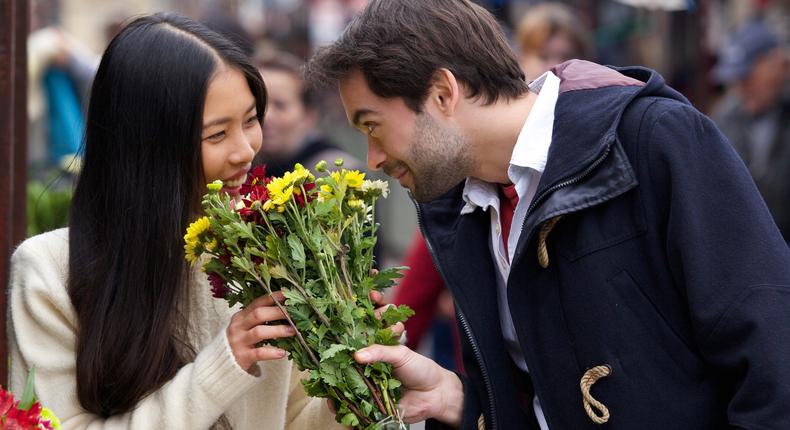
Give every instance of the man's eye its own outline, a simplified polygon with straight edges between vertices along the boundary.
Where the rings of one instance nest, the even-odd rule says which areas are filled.
[[[373,136],[376,130],[377,126],[375,123],[365,123],[363,125],[365,133],[369,136],[376,137],[374,136]]]

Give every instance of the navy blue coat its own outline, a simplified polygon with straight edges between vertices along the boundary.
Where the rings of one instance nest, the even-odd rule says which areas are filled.
[[[790,253],[743,163],[709,119],[693,108],[684,97],[667,86],[658,74],[646,68],[611,69],[585,62],[573,61],[554,68],[561,81],[547,165],[526,218],[508,279],[508,303],[534,386],[550,429],[790,429]],[[463,182],[436,201],[417,205],[420,224],[437,267],[455,297],[466,370],[463,429],[475,428],[482,413],[488,429],[524,429],[524,416],[519,407],[512,376],[513,365],[504,345],[498,314],[494,266],[489,249],[489,216],[480,210],[461,216]],[[592,386],[592,395],[608,407],[612,417],[603,425],[594,424],[583,409],[580,379],[588,368],[608,364],[613,373]],[[540,267],[537,256],[537,231],[545,221],[562,216],[547,238],[548,268]]]

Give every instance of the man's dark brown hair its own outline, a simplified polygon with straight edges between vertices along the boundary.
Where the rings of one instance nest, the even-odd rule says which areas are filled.
[[[468,97],[482,99],[487,105],[502,97],[509,99],[517,98],[528,90],[524,75],[497,22],[489,12],[467,0],[373,0],[349,26],[335,43],[319,50],[306,66],[306,80],[313,85],[335,84],[356,69],[361,71],[374,94],[384,98],[401,97],[414,112],[420,113],[436,71],[441,68],[449,69],[466,88]]]

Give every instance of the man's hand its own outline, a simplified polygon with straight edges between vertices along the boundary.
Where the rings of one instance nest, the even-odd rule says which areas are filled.
[[[394,375],[403,383],[404,397],[398,402],[406,423],[414,423],[430,418],[434,418],[454,427],[460,426],[463,406],[463,386],[457,375],[443,368],[434,361],[415,352],[404,346],[394,346],[372,345],[356,352],[354,356],[359,363],[366,364],[383,361],[393,365]]]

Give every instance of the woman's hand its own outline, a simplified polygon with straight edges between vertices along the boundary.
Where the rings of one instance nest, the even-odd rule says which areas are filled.
[[[240,367],[249,372],[255,363],[259,361],[280,359],[286,356],[286,351],[269,345],[259,347],[255,346],[263,340],[287,337],[295,335],[295,330],[288,325],[267,325],[267,323],[285,319],[285,314],[275,305],[273,297],[268,295],[257,298],[246,307],[233,315],[227,329],[228,342],[235,358]],[[275,292],[274,296],[280,304],[285,300],[281,292]]]
[[[369,294],[370,299],[377,307],[375,310],[376,318],[381,319],[383,313],[391,306],[396,306],[394,305],[385,303],[385,296],[381,292],[373,290]],[[401,322],[399,322],[389,327],[395,337],[398,338],[402,336],[405,330],[405,325]]]

